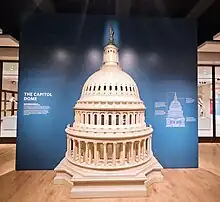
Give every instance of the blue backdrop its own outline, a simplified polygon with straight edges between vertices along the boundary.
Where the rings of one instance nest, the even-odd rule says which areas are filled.
[[[147,107],[146,116],[146,122],[154,127],[153,140],[153,152],[163,166],[167,168],[198,167],[198,141],[197,118],[197,61],[196,25],[194,21],[163,19],[153,19],[133,18],[117,20],[108,16],[99,16],[85,17],[70,15],[36,15],[29,18],[23,26],[21,35],[20,46],[19,93],[18,125],[17,142],[16,169],[53,169],[65,155],[66,145],[65,129],[66,125],[73,122],[74,113],[73,108],[80,95],[83,84],[90,75],[100,68],[102,61],[102,50],[107,41],[108,27],[113,26],[115,33],[115,40],[120,49],[120,63],[123,69],[133,77],[139,87],[140,95]],[[166,119],[171,109],[178,116],[182,109],[185,127],[167,127]],[[37,106],[41,114],[28,115],[30,104],[37,101],[27,99],[36,99],[41,106],[49,106],[48,113],[42,114],[42,109]],[[182,108],[169,109],[174,98],[175,92]],[[47,94],[35,95],[34,92]]]

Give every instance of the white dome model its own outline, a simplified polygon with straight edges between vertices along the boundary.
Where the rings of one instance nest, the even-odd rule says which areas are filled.
[[[119,67],[118,49],[114,44],[114,32],[110,28],[110,39],[108,44],[104,50],[103,64],[100,69],[88,78],[83,87],[81,96],[74,107],[75,115],[75,121],[72,126],[70,125],[66,128],[67,140],[67,149],[65,157],[56,168],[57,174],[54,180],[56,183],[63,184],[67,182],[72,185],[71,196],[74,198],[109,197],[146,196],[146,187],[155,182],[161,182],[162,178],[161,171],[162,167],[153,155],[152,150],[152,135],[153,129],[146,126],[145,119],[145,106],[139,95],[138,88],[134,80]]]

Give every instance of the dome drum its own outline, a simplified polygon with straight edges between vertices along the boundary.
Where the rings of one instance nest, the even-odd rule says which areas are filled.
[[[68,136],[67,141],[67,151],[66,156],[69,161],[77,165],[90,168],[99,170],[100,169],[120,169],[134,167],[142,164],[147,162],[151,158],[152,154],[151,148],[152,140],[152,135],[146,137],[121,140],[110,140],[106,141],[102,140],[97,140],[95,141],[91,139],[80,138],[76,137]]]
[[[107,110],[105,111],[87,111],[84,109],[83,111],[77,110],[75,113],[75,120],[74,125],[79,125],[83,126],[84,125],[97,127],[98,126],[101,128],[106,128],[106,126],[110,126],[114,128],[116,125],[116,128],[126,128],[126,127],[130,128],[134,126],[135,127],[145,124],[145,113],[143,110],[133,111],[116,111],[118,110],[112,111]]]

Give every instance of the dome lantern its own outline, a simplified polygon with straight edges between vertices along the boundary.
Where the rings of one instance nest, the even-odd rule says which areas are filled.
[[[120,68],[119,66],[119,62],[118,49],[116,45],[114,43],[114,32],[113,28],[110,28],[109,33],[109,40],[107,45],[104,49],[103,64],[105,67],[110,66]]]

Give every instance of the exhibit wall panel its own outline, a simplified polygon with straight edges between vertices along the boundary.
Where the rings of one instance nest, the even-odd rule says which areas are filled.
[[[198,136],[197,75],[197,64],[196,57],[197,53],[196,30],[196,25],[194,21],[159,19],[132,18],[119,20],[109,16],[91,16],[82,21],[82,16],[66,15],[37,15],[29,18],[23,26],[20,41],[20,60],[19,75],[18,120],[16,170],[31,169],[54,169],[64,156],[66,149],[66,140],[65,129],[68,124],[72,124],[74,120],[74,114],[73,107],[80,96],[83,85],[87,78],[101,67],[104,45],[106,45],[109,25],[114,28],[116,43],[119,48],[120,65],[135,81],[139,89],[140,95],[146,106],[146,123],[151,124],[154,130],[153,135],[153,152],[156,157],[165,168],[198,167]],[[33,110],[33,103],[36,108]]]

